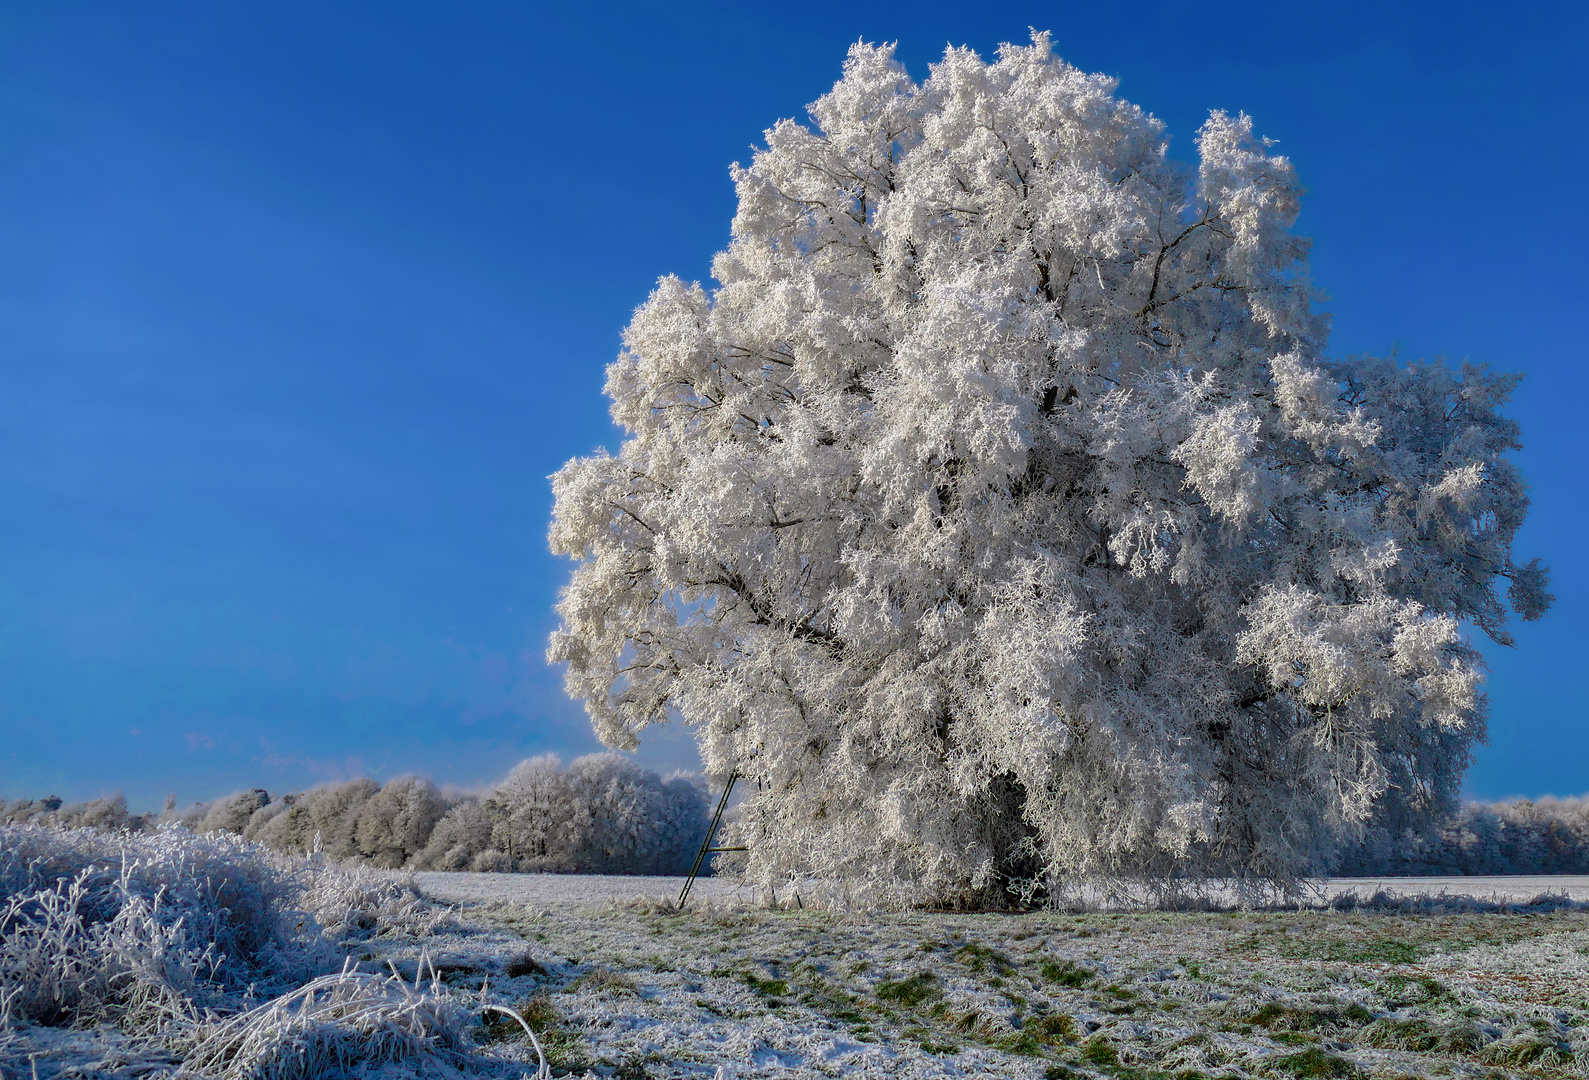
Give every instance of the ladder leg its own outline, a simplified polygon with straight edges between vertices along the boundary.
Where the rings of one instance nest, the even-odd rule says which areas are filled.
[[[731,772],[701,845],[680,895],[678,907],[682,910],[692,889],[694,882],[707,855],[731,794],[739,778],[738,772]]]

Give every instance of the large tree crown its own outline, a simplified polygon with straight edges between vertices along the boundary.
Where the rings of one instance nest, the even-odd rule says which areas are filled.
[[[1464,621],[1505,642],[1509,610],[1536,619],[1550,605],[1543,568],[1513,562],[1510,545],[1528,507],[1524,482],[1508,458],[1519,432],[1499,411],[1517,380],[1478,367],[1325,357],[1327,326],[1308,276],[1306,239],[1291,234],[1301,195],[1294,168],[1240,116],[1213,113],[1198,133],[1195,170],[1170,159],[1161,122],[1114,96],[1114,81],[1063,64],[1042,33],[991,62],[954,48],[916,84],[887,47],[853,46],[837,86],[810,107],[810,124],[778,122],[749,166],[732,169],[739,201],[730,244],[713,262],[714,290],[666,277],[635,315],[606,381],[614,418],[629,433],[618,455],[573,460],[556,475],[552,548],[579,560],[550,650],[607,744],[631,747],[644,726],[675,716],[697,727],[709,770],[754,777],[760,792],[744,818],[753,874],[816,873],[884,879],[943,893],[1088,873],[1170,877],[1201,871],[1285,879],[1315,864],[1327,838],[1387,806],[1425,815],[1449,803],[1483,721],[1479,660],[1459,632]]]

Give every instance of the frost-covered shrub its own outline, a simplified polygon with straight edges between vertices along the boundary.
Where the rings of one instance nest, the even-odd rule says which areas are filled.
[[[356,865],[331,863],[319,858],[296,863],[295,876],[302,888],[301,906],[318,924],[327,937],[334,940],[358,940],[381,936],[429,933],[448,919],[447,911],[430,905],[418,892],[410,878]]]
[[[665,779],[617,754],[595,754],[575,759],[565,771],[558,756],[550,754],[523,760],[485,798],[461,800],[446,812],[412,865],[419,869],[580,873],[679,873],[686,872],[705,832],[706,799],[696,779],[681,773]]]
[[[272,821],[291,810],[296,800],[295,794],[288,794],[262,804],[249,816],[241,834],[248,841],[258,843],[260,835]]]
[[[281,798],[283,810],[259,818],[257,826],[251,818],[249,824],[250,838],[277,851],[304,854],[320,851],[336,858],[356,858],[361,854],[357,842],[358,819],[361,810],[381,789],[375,781],[363,778],[343,783],[327,785]]]
[[[699,788],[683,777],[664,782],[658,775],[617,754],[593,754],[574,760],[566,775],[572,813],[565,827],[569,846],[565,858],[581,872],[674,874],[686,872],[706,830],[705,803]]]
[[[0,824],[33,824],[58,828],[129,829],[135,831],[145,831],[152,827],[153,815],[130,814],[124,796],[117,794],[75,804],[65,804],[56,796],[37,799],[0,800]]]
[[[297,905],[302,890],[289,869],[266,859],[260,851],[227,834],[199,835],[171,827],[152,835],[5,825],[0,828],[0,995],[13,1016],[51,1025],[129,1016],[137,1025],[158,1025],[189,1009],[215,1003],[253,983],[271,984],[309,974],[327,957],[315,923]]]
[[[492,818],[492,845],[528,868],[554,871],[567,865],[572,843],[572,821],[577,815],[572,791],[557,754],[544,754],[521,761],[497,787],[486,801],[485,810]]]
[[[598,754],[577,758],[565,771],[555,754],[523,760],[484,800],[461,803],[448,811],[416,864],[427,868],[578,873],[681,873],[688,869],[706,826],[704,796],[689,777],[675,776],[666,780],[617,754]]]
[[[518,869],[518,865],[513,858],[504,852],[491,848],[480,852],[471,858],[466,869],[477,872],[498,873],[506,873],[513,872]]]
[[[470,869],[471,860],[478,854],[490,848],[495,814],[478,797],[464,797],[448,809],[432,831],[424,847],[413,859],[414,869],[456,871]]]
[[[439,1055],[456,1063],[466,1060],[464,1033],[471,1011],[463,1002],[441,990],[438,981],[427,994],[418,977],[412,987],[399,977],[346,970],[320,978],[265,1005],[229,1019],[207,1025],[185,1058],[184,1073],[234,1080],[305,1080],[422,1056]]]
[[[0,1026],[17,1019],[52,1025],[111,1022],[142,1032],[195,1022],[207,1008],[232,1012],[256,991],[280,993],[337,966],[343,956],[334,943],[395,934],[423,935],[436,929],[449,915],[422,899],[409,882],[375,870],[279,856],[224,832],[197,835],[177,825],[150,834],[0,825]]]
[[[382,785],[365,778],[272,798],[264,789],[253,789],[178,811],[169,806],[161,819],[197,833],[233,834],[285,855],[315,854],[392,869],[463,870],[644,873],[678,873],[687,869],[705,828],[705,797],[697,779],[681,773],[665,779],[617,755],[599,754],[577,759],[565,770],[556,754],[526,759],[486,796],[445,796],[429,779],[400,776]],[[125,801],[119,797],[64,808],[58,799],[4,803],[0,811],[13,820],[52,825],[83,820],[103,828],[145,828],[151,819],[127,814]]]
[[[46,824],[45,818],[53,814],[63,806],[63,800],[57,796],[52,795],[41,799],[22,798],[0,802],[0,824]]]

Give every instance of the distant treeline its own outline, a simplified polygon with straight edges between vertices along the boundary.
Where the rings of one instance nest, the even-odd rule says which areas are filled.
[[[1349,877],[1382,876],[1449,876],[1589,874],[1589,796],[1466,804],[1456,816],[1432,834],[1409,831],[1396,833],[1384,828],[1369,828],[1361,840],[1344,848],[1337,861],[1335,875]]]
[[[699,778],[678,775],[665,779],[617,755],[596,754],[574,760],[565,771],[554,754],[522,761],[499,786],[485,794],[448,795],[427,780],[409,776],[379,784],[366,778],[273,798],[259,788],[178,811],[172,804],[159,814],[131,815],[122,796],[66,805],[59,799],[0,801],[0,822],[150,831],[171,820],[198,832],[225,830],[279,851],[302,854],[318,849],[332,857],[394,868],[497,871],[673,874],[686,872],[706,830],[707,795]],[[1373,828],[1338,853],[1334,873],[1339,876],[1447,876],[1589,874],[1589,798],[1549,798],[1468,805],[1434,834]]]
[[[361,779],[274,797],[258,788],[178,810],[171,799],[162,813],[130,814],[121,795],[67,806],[59,799],[0,801],[0,822],[153,831],[166,822],[177,822],[196,832],[228,831],[283,853],[314,853],[391,868],[578,873],[673,874],[687,873],[707,826],[706,796],[698,779],[680,774],[666,779],[616,754],[594,754],[574,760],[565,770],[554,754],[521,761],[501,784],[486,794],[446,794],[428,780],[408,775],[384,783]]]

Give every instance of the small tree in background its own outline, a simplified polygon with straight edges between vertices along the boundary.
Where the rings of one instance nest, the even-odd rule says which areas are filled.
[[[883,47],[854,46],[839,84],[810,108],[812,127],[780,121],[750,166],[733,170],[740,203],[713,292],[667,277],[635,315],[607,381],[614,419],[630,432],[618,455],[573,460],[554,477],[553,549],[578,560],[550,650],[608,746],[633,747],[644,728],[675,715],[696,728],[709,773],[755,781],[741,821],[752,878],[771,884],[797,873],[901,885],[908,894],[983,902],[1076,878],[1295,880],[1382,807],[1405,823],[1448,811],[1484,721],[1479,658],[1458,631],[1464,620],[1505,643],[1508,606],[1532,620],[1550,605],[1541,566],[1514,562],[1510,545],[1528,507],[1523,480],[1507,458],[1519,431],[1499,410],[1518,380],[1478,368],[1325,357],[1326,320],[1313,311],[1304,240],[1290,234],[1301,194],[1291,163],[1254,135],[1250,119],[1214,113],[1198,133],[1195,169],[1169,159],[1161,123],[1113,95],[1115,83],[1060,63],[1041,34],[990,63],[956,48],[918,85]]]
[[[450,871],[470,870],[473,859],[480,853],[492,848],[493,816],[480,798],[469,796],[461,799],[449,808],[433,830],[424,847],[415,857],[413,864],[416,869]]]

